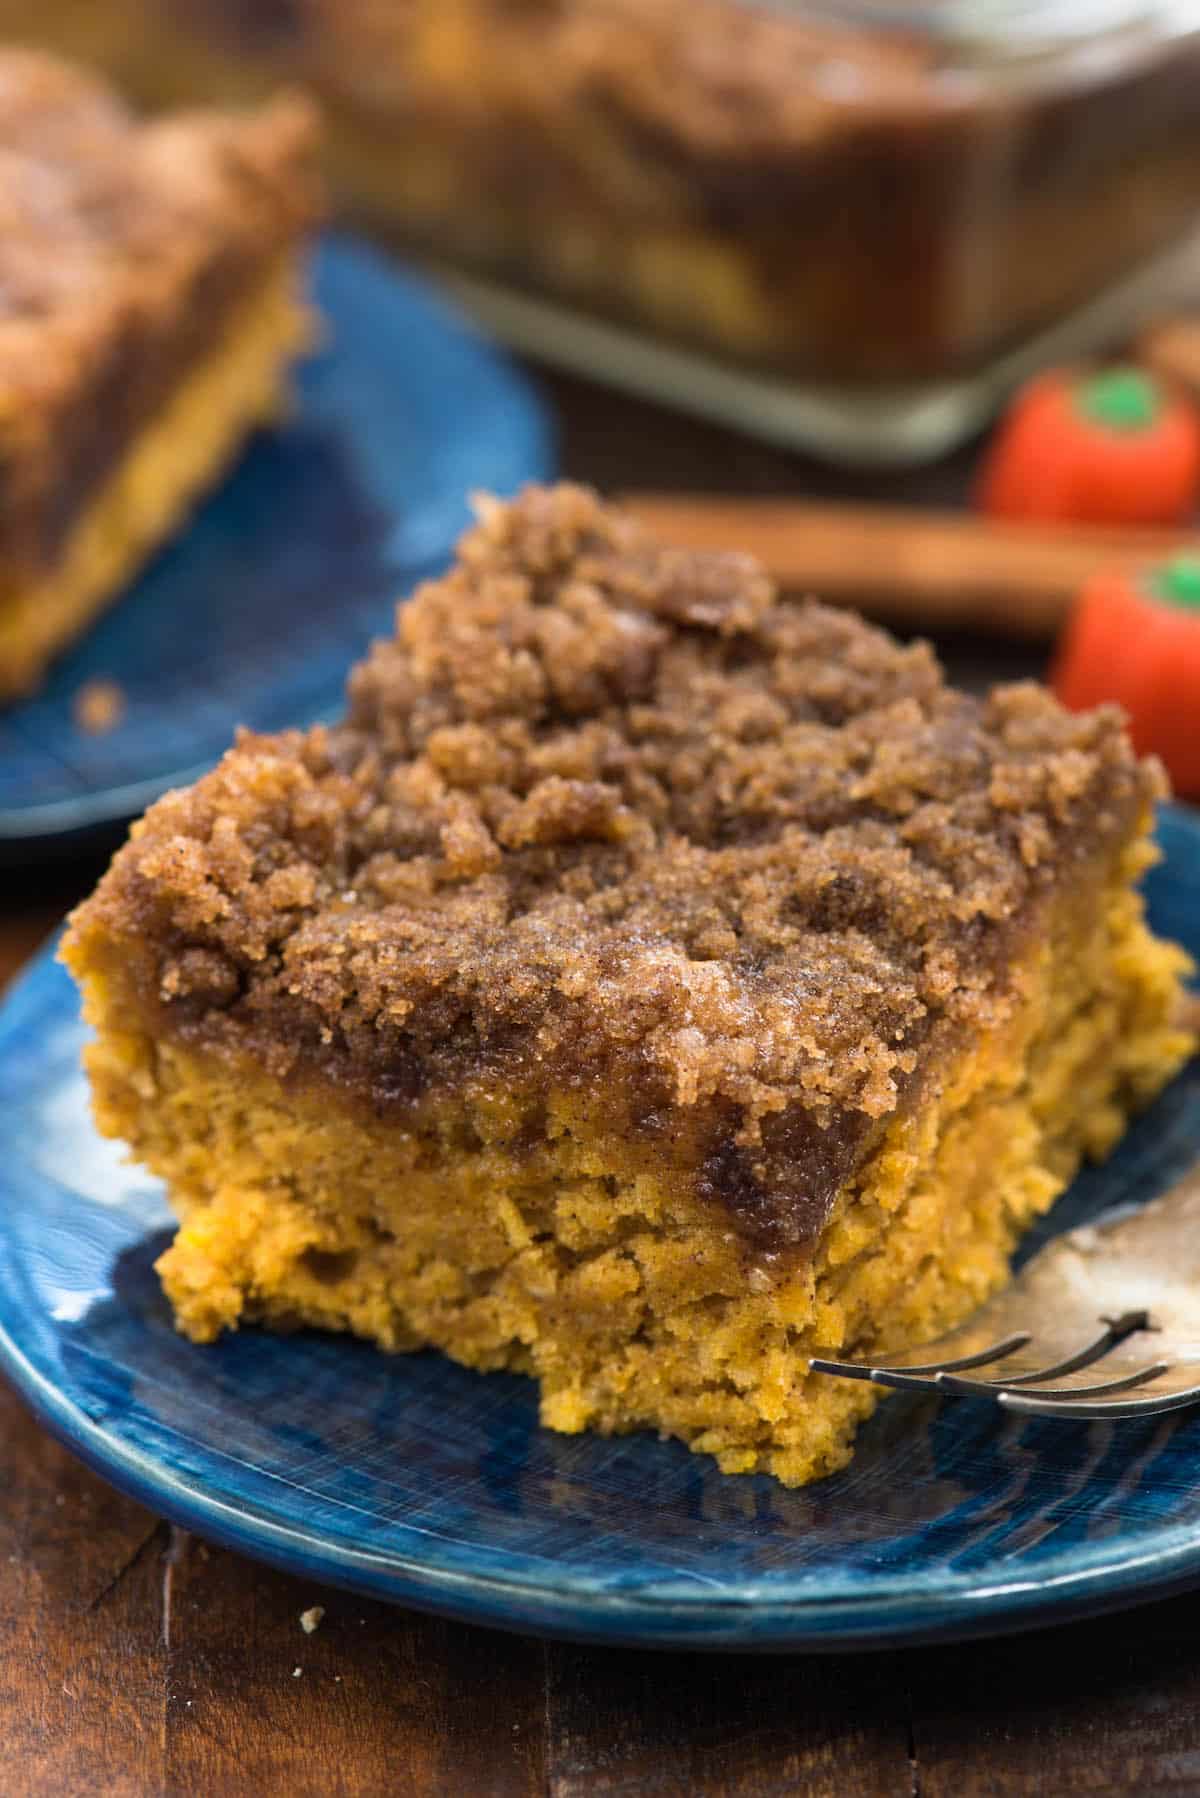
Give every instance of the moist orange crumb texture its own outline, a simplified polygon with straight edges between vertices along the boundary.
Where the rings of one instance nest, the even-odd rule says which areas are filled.
[[[1188,1052],[1170,1020],[1184,958],[1147,935],[1134,887],[1157,777],[1133,759],[1115,715],[1068,716],[1039,688],[1005,688],[983,703],[948,690],[927,647],[902,647],[852,617],[780,600],[752,562],[663,550],[581,490],[560,488],[485,507],[453,570],[400,609],[397,632],[351,676],[347,721],[336,729],[241,741],[212,776],[156,805],[73,923],[65,950],[99,1034],[89,1059],[100,1123],[169,1181],[183,1227],[162,1268],[181,1326],[201,1339],[246,1319],[350,1328],[395,1349],[431,1342],[470,1364],[536,1373],[546,1423],[562,1429],[656,1427],[716,1455],[727,1470],[766,1469],[795,1484],[841,1463],[871,1394],[806,1376],[807,1354],[929,1335],[995,1288],[1019,1229],[1050,1202],[1084,1153],[1103,1151]]]

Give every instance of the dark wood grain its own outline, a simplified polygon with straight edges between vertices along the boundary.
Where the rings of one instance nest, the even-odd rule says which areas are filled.
[[[1062,1630],[988,1644],[841,1659],[663,1655],[540,1644],[397,1611],[311,1586],[180,1535],[107,1488],[39,1429],[15,1397],[0,1385],[0,1798],[275,1798],[770,1798],[981,1798],[985,1794],[1200,1794],[1200,1596]],[[885,482],[846,477],[559,377],[546,383],[564,418],[566,466],[607,488],[685,487],[953,503],[965,490],[966,459]],[[0,983],[96,878],[89,861],[4,871],[0,888]],[[1039,670],[1038,658],[997,639],[944,640],[952,673],[972,683]],[[315,1634],[304,1634],[300,1614],[316,1604],[326,1612]]]
[[[1026,1637],[909,1654],[915,1757],[921,1798],[982,1798],[993,1793],[1032,1798],[1046,1794],[1173,1795],[1200,1793],[1200,1596],[1191,1596],[1121,1616]]]
[[[865,1659],[851,1665],[838,1658],[753,1659],[744,1657],[629,1654],[611,1650],[559,1648],[550,1652],[548,1690],[548,1757],[551,1798],[668,1798],[677,1793],[720,1794],[722,1798],[770,1798],[781,1792],[806,1794],[806,1798],[871,1798],[880,1793],[909,1793],[912,1781],[905,1686],[891,1660]]]
[[[411,1614],[302,1583],[176,1533],[169,1573],[171,1600],[166,1644],[167,1788],[173,1793],[259,1794],[321,1792],[332,1798],[361,1798],[392,1791],[451,1798],[470,1792],[484,1798],[529,1798],[544,1791],[544,1659],[542,1646]],[[299,1619],[313,1606],[325,1609],[316,1631],[306,1635]]]
[[[160,1623],[160,1550],[164,1527],[140,1507],[112,1492],[38,1428],[9,1390],[0,1387],[0,1716],[3,1720],[0,1792],[13,1798],[78,1798],[101,1792],[127,1797],[162,1789],[165,1690]]]

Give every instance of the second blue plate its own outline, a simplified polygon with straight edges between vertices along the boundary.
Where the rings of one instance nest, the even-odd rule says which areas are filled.
[[[299,371],[295,408],[282,428],[261,435],[183,533],[61,661],[36,697],[0,712],[0,847],[27,854],[30,842],[128,819],[169,786],[188,780],[220,756],[240,723],[267,732],[338,711],[346,672],[372,636],[389,630],[395,599],[416,580],[444,566],[469,516],[468,496],[480,488],[506,493],[553,472],[553,454],[547,416],[524,377],[422,282],[352,240],[329,237],[316,252],[314,294],[324,321],[324,348]],[[127,703],[122,723],[104,736],[85,736],[73,718],[74,698],[85,681],[101,677],[118,682]]]

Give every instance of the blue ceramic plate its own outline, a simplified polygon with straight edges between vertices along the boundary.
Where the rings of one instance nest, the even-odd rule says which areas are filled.
[[[315,297],[325,321],[325,347],[299,371],[296,407],[283,427],[260,436],[186,530],[54,670],[36,698],[0,712],[0,849],[128,818],[169,786],[189,779],[224,752],[238,723],[266,731],[313,720],[338,708],[346,669],[373,636],[389,629],[394,601],[413,581],[444,566],[468,517],[467,497],[475,488],[506,492],[551,472],[553,458],[545,415],[524,378],[422,283],[350,239],[329,238],[315,257]],[[85,736],[73,721],[73,699],[84,682],[99,676],[118,681],[128,701],[124,721],[107,736]]]
[[[47,953],[30,967],[0,1010],[0,1362],[50,1428],[111,1481],[181,1525],[307,1576],[489,1624],[594,1639],[752,1649],[836,1648],[997,1631],[1125,1604],[1200,1580],[1200,1411],[1143,1423],[1085,1425],[999,1419],[992,1407],[892,1397],[870,1423],[848,1470],[801,1492],[786,1492],[767,1477],[722,1477],[710,1460],[645,1435],[609,1441],[539,1431],[531,1382],[469,1373],[430,1353],[392,1359],[352,1340],[309,1334],[280,1339],[249,1331],[202,1349],[175,1336],[151,1266],[167,1235],[168,1215],[158,1188],[92,1132],[78,1059],[83,1035],[71,982]],[[1200,1065],[1177,1080],[1104,1168],[1087,1173],[1054,1211],[1055,1230],[1161,1189],[1200,1151]],[[1154,923],[1200,951],[1200,822],[1167,812],[1161,827],[1168,860],[1149,880]]]

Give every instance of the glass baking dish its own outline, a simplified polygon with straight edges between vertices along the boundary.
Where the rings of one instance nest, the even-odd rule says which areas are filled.
[[[519,346],[779,439],[854,459],[911,459],[935,453],[978,422],[1006,386],[1041,360],[1090,348],[1193,283],[1200,198],[1200,0],[1141,6],[1129,0],[944,0],[924,5],[845,0],[817,6],[750,0],[44,0],[0,0],[0,15],[99,57],[150,100],[245,92],[282,78],[310,84],[326,105],[335,183],[347,212],[439,262],[480,314]]]

